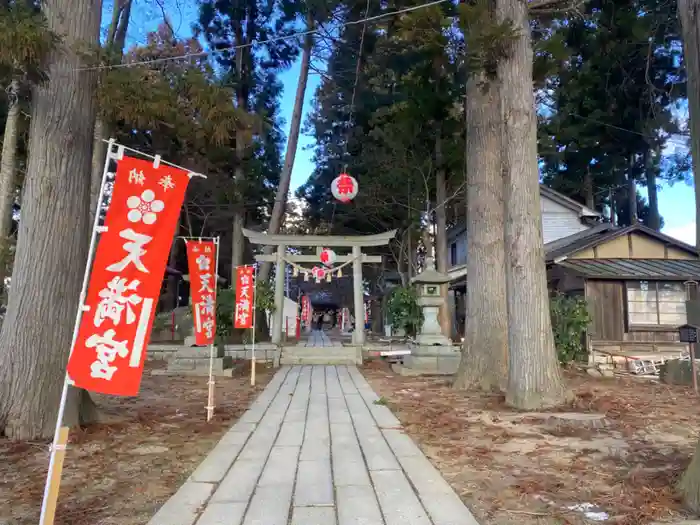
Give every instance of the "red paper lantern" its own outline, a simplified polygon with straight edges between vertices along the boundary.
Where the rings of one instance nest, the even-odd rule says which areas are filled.
[[[345,203],[349,202],[354,199],[358,192],[359,186],[356,180],[351,176],[345,173],[342,173],[332,181],[331,189],[333,196],[339,201]]]
[[[311,272],[313,277],[317,280],[321,280],[325,277],[327,272],[324,268],[318,267],[314,266],[316,267],[313,267]]]
[[[334,251],[324,247],[320,254],[320,262],[328,267],[332,266],[336,260],[336,255]]]

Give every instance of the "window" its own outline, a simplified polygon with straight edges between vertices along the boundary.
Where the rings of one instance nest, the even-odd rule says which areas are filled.
[[[676,327],[687,323],[686,310],[686,292],[683,282],[629,281],[627,286],[628,321],[630,326],[671,326]]]
[[[452,266],[455,266],[457,263],[457,244],[458,243],[454,242],[450,245],[450,261]]]

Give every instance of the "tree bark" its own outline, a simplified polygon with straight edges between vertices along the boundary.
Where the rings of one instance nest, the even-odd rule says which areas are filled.
[[[505,389],[507,383],[508,323],[505,276],[504,215],[504,205],[502,125],[497,83],[486,79],[484,74],[470,77],[467,83],[466,96],[466,114],[467,132],[466,136],[467,228],[467,286],[465,334],[460,365],[453,386],[461,389],[476,388],[487,391]]]
[[[95,73],[75,70],[86,66],[80,57],[80,49],[98,42],[101,2],[94,0],[49,0],[42,4],[50,29],[62,37],[61,45],[49,56],[48,76],[50,80],[33,90],[33,105],[29,138],[29,159],[23,191],[23,206],[7,314],[0,333],[0,431],[11,439],[38,439],[52,436],[74,324],[75,314],[82,281],[82,268],[88,252],[88,208],[93,129],[96,112],[95,92],[97,77]],[[75,390],[71,393],[65,423],[70,426],[78,422],[78,405],[82,394]]]
[[[684,49],[684,63],[688,79],[687,94],[689,111],[691,146],[691,155],[696,165],[693,170],[695,183],[696,231],[696,246],[700,246],[700,218],[700,183],[697,164],[700,157],[700,15],[700,0],[678,0],[678,9],[682,33]]]
[[[696,246],[700,248],[700,177],[697,164],[700,157],[700,14],[700,0],[678,0],[678,9],[681,25],[684,47],[684,60],[688,81],[687,94],[689,110],[691,138],[691,155],[694,160],[694,176],[696,219]],[[699,440],[694,456],[681,481],[679,487],[684,503],[696,514],[700,513],[700,442]]]
[[[2,146],[2,157],[0,161],[0,289],[4,289],[4,281],[10,267],[10,233],[12,222],[13,208],[15,193],[16,156],[19,134],[19,126],[21,114],[20,95],[20,80],[13,79],[7,91],[8,95],[8,107]]]
[[[439,128],[436,137],[435,149],[436,163],[437,167],[436,174],[436,198],[435,213],[436,231],[435,235],[436,255],[436,266],[438,271],[446,273],[449,268],[447,238],[447,219],[446,212],[447,190],[447,184],[445,172],[443,165],[443,154]],[[452,335],[451,310],[448,305],[448,284],[444,284],[440,286],[440,291],[443,302],[439,309],[438,318],[443,335],[449,338]]]
[[[695,514],[700,514],[700,439],[698,442],[693,457],[682,477],[678,485],[678,490],[686,507]]]
[[[637,193],[637,189],[636,180],[633,172],[634,166],[634,156],[631,156],[629,164],[627,179],[627,193],[629,216],[630,226],[639,222],[638,218]]]
[[[95,121],[93,141],[94,139],[91,167],[89,224],[93,224],[101,187],[105,159],[107,152],[107,144],[103,141],[109,139],[110,127],[98,114]],[[112,18],[108,32],[105,47],[110,54],[115,52],[115,56],[109,58],[116,63],[122,59],[132,4],[132,0],[126,0],[123,4],[115,1],[113,7]]]
[[[585,202],[587,207],[591,209],[595,209],[594,185],[593,181],[593,177],[589,165],[584,176],[584,186]]]
[[[106,138],[107,132],[102,118],[98,115],[96,118],[93,134],[93,149],[91,161],[90,195],[89,224],[93,224],[99,198],[104,167],[107,151],[107,144],[102,141]]]
[[[658,192],[656,176],[656,172],[653,163],[652,152],[648,151],[645,156],[645,174],[648,196],[648,203],[649,209],[648,222],[647,226],[659,232],[661,228],[661,222],[658,201]]]
[[[501,110],[503,117],[505,200],[505,225],[506,281],[507,287],[509,368],[506,404],[519,409],[531,410],[560,405],[567,401],[568,396],[561,377],[552,331],[544,256],[540,204],[536,133],[535,103],[533,91],[533,54],[527,4],[521,0],[496,0],[497,22],[511,22],[516,32],[515,37],[505,43],[506,57],[499,59],[498,70]]]
[[[288,195],[301,126],[304,102],[310,66],[310,61],[314,40],[312,34],[306,34],[302,50],[301,64],[292,116],[290,126],[290,133],[288,139],[284,162],[268,228],[268,234],[279,234],[285,215]],[[258,276],[261,281],[268,281],[272,267],[271,263],[263,263],[260,268]],[[307,31],[313,30],[314,26],[313,16],[309,13],[307,17]],[[274,246],[265,246],[262,252],[269,255],[274,252]]]

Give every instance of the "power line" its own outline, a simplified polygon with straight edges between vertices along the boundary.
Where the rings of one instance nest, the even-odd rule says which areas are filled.
[[[106,64],[97,66],[74,69],[74,71],[93,71],[134,67],[144,65],[202,57],[218,52],[229,51],[294,39],[321,32],[324,29],[319,27],[315,29],[302,31],[263,40],[255,41],[221,48],[214,50],[207,50],[195,53],[190,53],[172,57],[164,57],[134,62],[115,64],[110,65]],[[342,23],[338,28],[342,28],[354,25],[363,24],[390,17],[438,5],[446,2],[450,0],[434,0],[434,1],[393,11]]]
[[[568,112],[567,115],[594,123],[602,126],[636,135],[652,140],[658,140],[659,137],[651,136],[639,131],[626,128],[588,117],[583,116],[572,112]],[[665,142],[674,145],[689,148],[688,144],[674,138],[673,135],[671,135],[665,139]],[[538,102],[549,109],[558,113],[562,110],[543,102]]]

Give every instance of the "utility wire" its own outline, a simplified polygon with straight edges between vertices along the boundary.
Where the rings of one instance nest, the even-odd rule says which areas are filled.
[[[348,128],[346,134],[342,157],[347,158],[348,152],[348,145],[351,133],[355,108],[355,103],[361,70],[362,56],[364,47],[364,43],[371,0],[367,0],[366,5],[365,13],[363,18],[364,22],[362,28],[357,57],[355,71],[355,77],[352,89],[348,118]],[[329,234],[332,232],[337,204],[337,202],[334,202],[329,227]],[[348,163],[346,161],[343,169],[347,170]]]
[[[172,57],[163,57],[140,61],[116,64],[107,64],[96,66],[74,69],[74,71],[93,71],[134,67],[144,65],[181,60],[192,58],[203,57],[212,54],[225,51],[229,51],[294,39],[321,32],[324,28],[316,28],[316,29],[301,31],[290,34],[252,42],[220,48],[215,50],[206,50],[195,53],[190,53]],[[434,1],[372,16],[346,22],[339,25],[339,29],[353,25],[364,24],[378,20],[430,7],[444,3],[450,0],[434,0]]]

